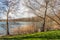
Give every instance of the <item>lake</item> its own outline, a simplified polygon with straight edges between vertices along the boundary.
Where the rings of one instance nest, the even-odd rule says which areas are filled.
[[[33,22],[9,22],[9,30],[10,28],[15,28],[15,27],[18,27],[23,25],[24,26],[24,25],[30,25],[30,24],[33,24]],[[0,35],[6,35],[6,22],[0,22]],[[39,25],[40,25],[40,22],[38,22]],[[35,23],[37,24],[37,22],[34,22]],[[10,30],[9,31],[10,31]]]

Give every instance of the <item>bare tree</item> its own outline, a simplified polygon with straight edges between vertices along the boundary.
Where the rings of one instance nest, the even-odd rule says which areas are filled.
[[[46,4],[46,8],[44,16],[44,20],[43,27],[42,31],[45,31],[45,25],[46,17],[48,6],[49,0],[45,0]]]
[[[44,0],[45,4],[44,5],[40,4],[41,3],[37,1],[39,0],[34,0],[34,3],[32,4],[31,0],[27,0],[29,1],[24,3],[26,3],[25,6],[26,6],[31,9],[32,9],[32,10],[36,16],[40,17],[40,18],[44,19],[44,21],[42,31],[46,30],[45,29],[46,16],[50,18],[50,19],[54,21],[59,25],[60,25],[60,23],[56,21],[56,20],[51,17],[47,15],[47,11],[49,7],[49,2],[53,0]],[[44,17],[41,16],[42,12],[41,14],[42,11],[39,9],[44,8],[46,9],[42,9],[46,11],[42,14],[44,14]],[[38,12],[36,12],[37,9]],[[36,3],[36,4],[35,5],[35,3]],[[39,5],[36,5],[37,4]],[[37,6],[39,7],[36,7]]]
[[[9,35],[9,13],[11,12],[12,13],[16,10],[15,7],[16,6],[18,2],[15,1],[17,0],[7,0],[7,3],[8,9],[6,13],[7,13],[7,21],[6,19],[7,25],[7,35]]]

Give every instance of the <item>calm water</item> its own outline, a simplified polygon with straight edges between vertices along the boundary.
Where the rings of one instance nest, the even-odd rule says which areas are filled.
[[[27,25],[33,23],[31,22],[9,22],[9,30],[11,28],[18,27],[23,25]],[[0,22],[0,35],[3,35],[1,34],[5,35],[6,33],[6,22]]]
[[[21,27],[23,25],[24,26],[25,25],[29,25],[33,23],[31,22],[9,22],[9,30],[10,28]],[[6,22],[0,22],[0,35],[6,35]],[[42,24],[40,22],[36,23],[38,22],[34,22],[39,25]],[[11,33],[10,29],[9,32]]]

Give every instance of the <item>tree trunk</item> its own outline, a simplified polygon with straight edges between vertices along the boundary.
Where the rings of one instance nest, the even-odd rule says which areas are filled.
[[[9,26],[8,19],[9,9],[7,13],[7,18],[6,23],[7,21],[7,35],[9,35]]]
[[[44,17],[44,21],[43,26],[41,31],[44,32],[45,30],[45,26],[46,22],[45,24],[46,20],[46,16],[48,4],[48,2],[46,2],[46,8]]]

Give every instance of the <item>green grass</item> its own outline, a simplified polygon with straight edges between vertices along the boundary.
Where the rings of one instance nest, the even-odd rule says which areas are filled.
[[[60,40],[60,31],[58,30],[56,31],[54,31],[42,32],[32,34],[22,35],[9,36],[4,36],[0,37],[0,38],[5,40],[6,38],[6,40],[10,39],[8,40],[51,40],[49,39],[56,40]],[[5,39],[4,39],[4,38],[5,38]]]

